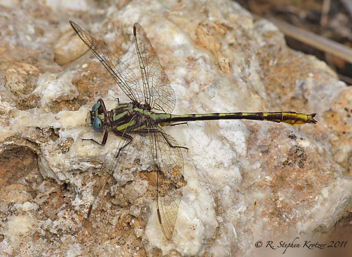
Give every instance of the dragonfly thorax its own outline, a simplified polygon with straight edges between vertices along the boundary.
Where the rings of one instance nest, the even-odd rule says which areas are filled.
[[[110,111],[108,115],[112,119],[107,119],[111,121],[110,125],[110,129],[120,131],[132,132],[136,132],[147,127],[149,125],[155,124],[155,120],[154,113],[149,110],[148,106],[140,105],[137,106],[132,103],[125,105],[121,104],[115,108]]]
[[[149,126],[156,123],[156,114],[152,112],[149,104],[142,104],[133,102],[127,103],[119,103],[115,108],[108,112],[102,99],[99,99],[97,103],[93,105],[92,109],[88,112],[86,120],[87,124],[92,125],[94,130],[98,132],[101,132],[107,129],[118,131],[132,132],[136,132]]]

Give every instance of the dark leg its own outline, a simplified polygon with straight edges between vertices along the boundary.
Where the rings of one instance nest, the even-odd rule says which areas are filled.
[[[118,102],[118,106],[120,104],[119,99],[120,98],[115,98]]]
[[[164,135],[166,134],[160,131],[158,131],[160,134],[161,132],[161,134],[164,138],[170,147],[175,148],[179,148],[187,150],[189,149],[187,147],[179,146],[175,146],[171,144],[171,141],[170,143],[166,135]]]
[[[172,126],[183,125],[187,125],[188,127],[188,122],[179,122],[181,123],[176,123],[169,125]]]
[[[105,130],[102,142],[100,143],[93,139],[82,139],[82,141],[85,140],[91,141],[99,145],[104,146],[106,144],[108,136],[108,130]]]
[[[161,131],[160,131],[157,129],[141,129],[140,131],[139,129],[137,133],[160,133],[166,141],[170,147],[175,148],[179,148],[188,150],[188,148],[186,147],[180,146],[176,146],[172,145],[170,141],[168,139],[165,133]]]
[[[123,149],[126,147],[132,142],[133,138],[133,137],[128,134],[126,134],[116,130],[111,131],[117,136],[124,138],[130,141],[128,141],[128,142],[119,149],[117,154],[115,158],[119,158],[118,157]]]
[[[98,101],[101,105],[102,110],[103,109],[102,113],[106,113],[107,112],[104,101],[100,98],[99,97]]]

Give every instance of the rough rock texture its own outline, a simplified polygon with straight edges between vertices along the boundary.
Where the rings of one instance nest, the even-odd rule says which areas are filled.
[[[325,253],[326,249],[309,250],[303,247],[304,241],[326,243],[351,240],[351,208],[352,182],[349,176],[352,172],[352,89],[341,83],[325,63],[287,48],[282,34],[266,20],[256,21],[236,3],[229,1],[80,1],[8,1],[0,2],[0,255],[11,256],[84,256],[88,255],[121,256],[195,255],[202,256],[251,256],[281,254],[286,248],[279,241],[300,243],[301,247],[289,247],[286,251],[295,254]],[[168,75],[178,100],[174,113],[193,113],[247,111],[296,111],[317,114],[318,124],[295,127],[267,122],[243,121],[222,121],[196,122],[164,129],[190,150],[183,152],[185,162],[183,195],[173,240],[167,241],[160,229],[155,208],[153,183],[147,170],[148,150],[142,142],[130,148],[127,165],[112,177],[102,173],[104,159],[115,152],[121,140],[111,135],[106,146],[102,147],[80,139],[102,137],[85,124],[86,113],[100,96],[113,108],[118,96],[121,102],[128,100],[96,59],[87,54],[79,58],[87,49],[75,35],[68,20],[73,20],[99,38],[103,39],[122,60],[132,62],[137,69],[132,33],[133,24],[138,21],[145,29]],[[346,247],[338,246],[331,249],[334,254],[352,247],[349,241]],[[88,208],[94,202],[91,216],[87,219]],[[266,247],[269,239],[277,249]],[[335,225],[339,233],[330,234]]]

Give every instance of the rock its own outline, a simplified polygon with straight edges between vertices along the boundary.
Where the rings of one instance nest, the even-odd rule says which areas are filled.
[[[92,6],[85,2],[80,7],[76,2],[71,6],[65,1],[61,4],[22,3],[16,8],[10,4],[0,8],[0,14],[8,19],[1,20],[2,34],[0,52],[2,56],[0,79],[0,182],[3,189],[0,194],[0,255],[112,255],[175,255],[254,256],[265,253],[271,254],[275,251],[267,246],[270,240],[277,247],[280,242],[304,244],[305,240],[328,244],[325,234],[332,230],[334,225],[348,215],[352,189],[351,173],[352,89],[341,83],[325,63],[287,48],[282,34],[270,23],[264,20],[254,21],[250,14],[234,2],[213,0],[206,3],[196,1],[191,3],[144,1],[124,3],[122,8],[102,3]],[[117,151],[125,142],[110,133],[105,147],[81,139],[93,138],[101,143],[102,134],[94,131],[85,121],[88,112],[100,97],[104,100],[109,110],[121,102],[130,101],[95,58],[76,59],[87,50],[69,28],[67,12],[77,11],[71,18],[86,30],[98,32],[116,56],[140,76],[133,40],[133,25],[136,21],[143,26],[168,76],[177,98],[174,114],[249,111],[293,111],[317,114],[318,123],[292,127],[287,125],[255,121],[229,121],[189,122],[187,126],[164,127],[165,131],[176,139],[179,145],[189,148],[183,151],[185,183],[179,185],[183,195],[172,240],[167,240],[160,227],[155,206],[155,175],[151,171],[150,142],[136,135],[132,144],[121,153],[122,162],[114,162]],[[117,168],[113,174],[106,174],[106,165]],[[167,192],[174,184],[163,185],[162,192]],[[291,253],[302,249],[288,248]]]
[[[67,28],[69,29],[60,37],[55,46],[54,59],[55,62],[60,65],[63,65],[73,61],[88,51],[88,48],[83,42],[71,28]]]

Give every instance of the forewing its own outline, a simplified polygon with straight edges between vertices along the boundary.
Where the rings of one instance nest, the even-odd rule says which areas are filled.
[[[170,85],[170,82],[162,66],[161,65],[156,53],[147,37],[145,32],[139,23],[134,23],[134,33],[136,48],[143,80],[143,89],[144,101],[150,105],[154,109],[167,113],[171,113],[174,109],[176,100],[174,92]]]
[[[156,179],[157,183],[157,209],[159,221],[163,231],[167,239],[171,240],[175,227],[180,203],[182,196],[182,186],[186,185],[183,175],[183,159],[181,149],[174,138],[164,132],[160,127],[154,126],[153,129],[153,133],[149,133],[152,141],[153,168],[157,177]]]
[[[72,27],[81,39],[91,50],[111,75],[125,94],[133,101],[140,103],[143,98],[142,91],[140,84],[138,79],[132,70],[128,68],[128,66],[119,60],[119,58],[109,51],[103,42],[96,39],[74,22],[70,21]]]

